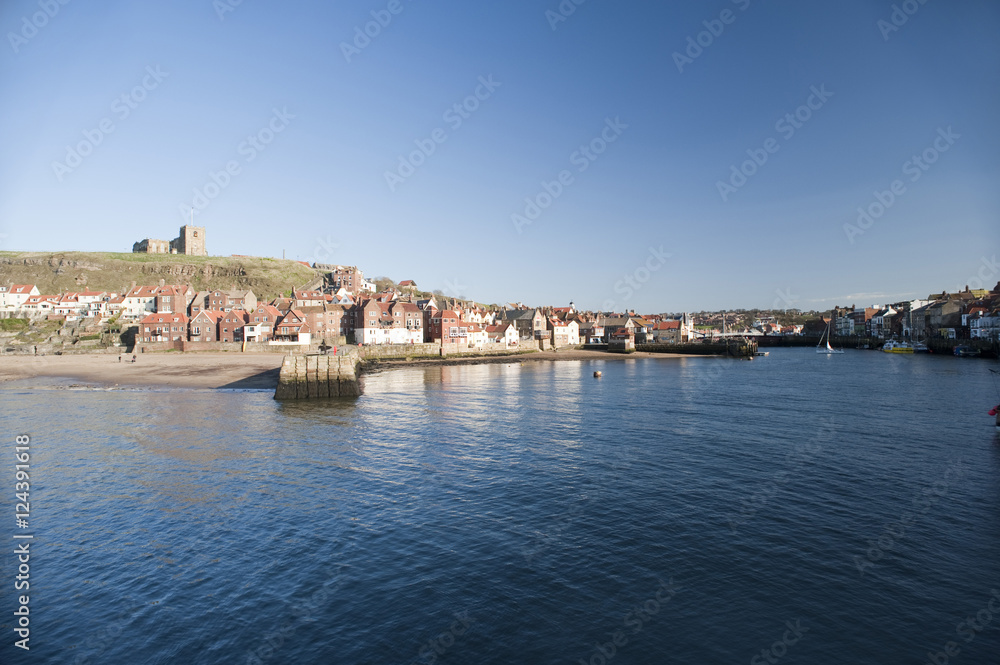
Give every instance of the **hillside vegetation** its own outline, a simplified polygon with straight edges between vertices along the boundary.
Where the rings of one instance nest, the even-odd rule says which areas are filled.
[[[138,285],[156,285],[162,279],[168,284],[189,284],[196,290],[243,288],[250,289],[260,298],[270,299],[280,295],[288,295],[292,289],[306,286],[321,276],[319,272],[296,261],[257,257],[204,257],[180,255],[86,252],[7,252],[0,252],[0,284],[36,284],[41,294],[55,294],[86,289],[121,293],[134,282]]]

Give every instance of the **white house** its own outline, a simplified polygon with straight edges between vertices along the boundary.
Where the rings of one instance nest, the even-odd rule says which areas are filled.
[[[18,311],[26,316],[33,317],[40,317],[55,313],[55,309],[59,302],[59,297],[52,295],[32,295],[21,305]]]
[[[518,332],[513,323],[505,323],[498,325],[490,325],[486,327],[488,341],[495,343],[503,343],[508,348],[512,348],[518,346],[519,338]]]
[[[885,307],[884,309],[880,309],[872,318],[872,332],[874,336],[881,338],[885,337],[885,333],[887,332],[884,319],[886,317],[890,317],[898,313],[891,307]]]
[[[488,334],[485,328],[481,325],[477,323],[469,323],[468,328],[467,336],[468,346],[475,348],[481,348],[487,344],[489,340]]]
[[[141,319],[156,311],[156,299],[158,287],[152,286],[143,286],[139,287],[134,287],[124,294],[121,310],[123,316],[127,318],[137,318]]]
[[[552,332],[553,347],[580,345],[579,329],[579,325],[576,320],[572,320],[565,322],[553,317],[549,321]]]
[[[971,317],[968,322],[970,331],[970,337],[974,339],[990,339],[995,340],[1000,339],[1000,312],[995,311],[990,313],[984,313],[979,316]]]
[[[2,295],[3,300],[0,302],[7,310],[19,310],[31,296],[37,296],[41,294],[35,285],[21,285],[13,284]]]

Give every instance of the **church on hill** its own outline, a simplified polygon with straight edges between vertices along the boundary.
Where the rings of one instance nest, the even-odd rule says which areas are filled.
[[[208,256],[205,241],[205,228],[189,225],[185,225],[180,228],[179,236],[169,242],[162,240],[147,238],[133,244],[133,253],[168,254],[180,254],[198,256]]]

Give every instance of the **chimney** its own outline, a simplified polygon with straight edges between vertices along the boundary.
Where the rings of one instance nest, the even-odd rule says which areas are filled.
[[[165,279],[161,278],[159,281],[159,285],[161,288],[165,286]]]

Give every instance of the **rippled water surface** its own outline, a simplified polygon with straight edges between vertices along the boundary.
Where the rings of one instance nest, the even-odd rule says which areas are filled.
[[[1000,590],[1000,446],[988,409],[998,401],[985,361],[856,352],[828,358],[806,349],[778,350],[751,363],[708,358],[523,363],[395,369],[365,377],[365,396],[345,403],[275,403],[270,394],[197,391],[75,391],[16,385],[0,386],[3,432],[32,436],[31,652],[12,648],[14,556],[5,553],[1,662],[60,663],[749,663],[764,650],[782,663],[922,663],[954,641],[952,663],[1000,663],[1000,612],[989,612],[992,590]],[[8,540],[13,532],[13,460],[10,454],[3,474]]]

